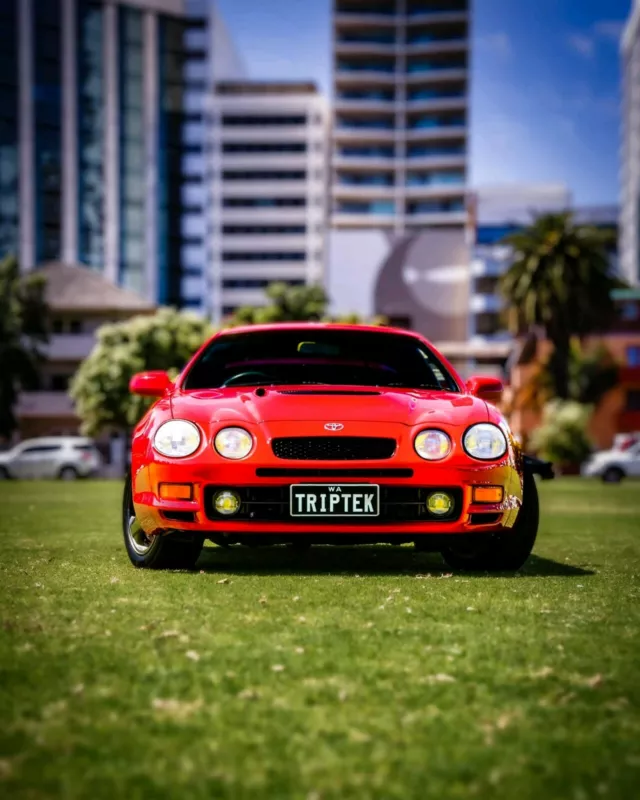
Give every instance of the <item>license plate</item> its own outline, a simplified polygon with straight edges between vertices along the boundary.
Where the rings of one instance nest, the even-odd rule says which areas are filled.
[[[378,485],[368,484],[351,484],[336,485],[300,484],[290,486],[290,516],[295,517],[374,517],[379,516],[379,498],[380,490]]]

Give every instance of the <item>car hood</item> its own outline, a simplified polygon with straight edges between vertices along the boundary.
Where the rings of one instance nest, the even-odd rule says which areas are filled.
[[[348,421],[397,423],[409,426],[424,424],[445,424],[458,426],[487,421],[489,417],[486,402],[469,395],[439,391],[334,387],[326,389],[306,386],[257,389],[228,389],[176,391],[171,399],[173,417],[188,419],[204,425],[220,422],[242,422],[258,424],[275,421],[317,421],[343,423]]]

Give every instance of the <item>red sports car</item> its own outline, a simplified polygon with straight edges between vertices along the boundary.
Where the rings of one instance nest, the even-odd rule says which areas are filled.
[[[451,567],[475,570],[514,570],[523,565],[533,548],[538,526],[538,496],[532,470],[499,410],[493,404],[503,390],[500,381],[487,377],[471,378],[466,384],[442,355],[421,336],[411,332],[366,326],[303,323],[230,328],[214,336],[195,355],[174,382],[163,372],[140,373],[131,380],[131,392],[159,398],[136,427],[132,442],[131,472],[125,487],[123,510],[124,542],[133,565],[151,568],[193,568],[207,538],[220,545],[285,543],[303,549],[312,544],[395,543],[413,542],[419,550],[440,551]]]

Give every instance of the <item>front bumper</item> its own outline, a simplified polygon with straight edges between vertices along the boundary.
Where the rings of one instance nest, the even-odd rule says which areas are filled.
[[[196,460],[178,463],[160,459],[133,468],[133,497],[136,514],[145,532],[150,535],[176,530],[216,536],[226,534],[230,537],[254,534],[317,534],[321,531],[334,534],[371,535],[454,535],[481,532],[496,532],[511,528],[515,522],[522,502],[522,477],[509,457],[501,461],[488,465],[480,463],[454,467],[427,463],[394,464],[391,471],[384,463],[358,462],[328,464],[287,462],[285,474],[273,474],[273,464],[257,465],[248,461],[239,463],[200,463]],[[370,483],[380,485],[381,499],[390,498],[386,513],[377,518],[315,518],[311,521],[288,516],[288,499],[289,485],[299,483],[341,484]],[[236,490],[244,501],[261,493],[273,501],[275,518],[251,518],[217,517],[212,507],[213,487]],[[391,512],[393,498],[402,498],[409,489],[411,498],[423,498],[430,490],[453,489],[457,499],[455,516],[445,521],[429,518],[425,513],[419,518],[409,518],[399,502]],[[162,500],[158,491],[161,483],[184,483],[193,485],[192,500]],[[503,486],[505,499],[499,504],[473,502],[473,486]],[[395,477],[389,473],[399,469],[403,477]],[[317,473],[314,477],[302,472],[311,469]]]

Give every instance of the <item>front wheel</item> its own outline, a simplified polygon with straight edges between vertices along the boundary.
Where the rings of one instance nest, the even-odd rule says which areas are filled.
[[[539,522],[539,503],[536,482],[532,475],[525,473],[523,491],[523,502],[516,521],[511,529],[501,533],[484,537],[478,533],[478,542],[464,547],[448,547],[441,553],[448,565],[455,569],[471,571],[488,571],[492,572],[509,571],[516,571],[524,565],[531,553],[536,539]]]
[[[122,524],[125,547],[132,564],[137,568],[189,570],[194,568],[204,544],[204,538],[196,534],[165,534],[148,537],[137,520],[133,503],[131,475],[125,481],[122,510]]]

